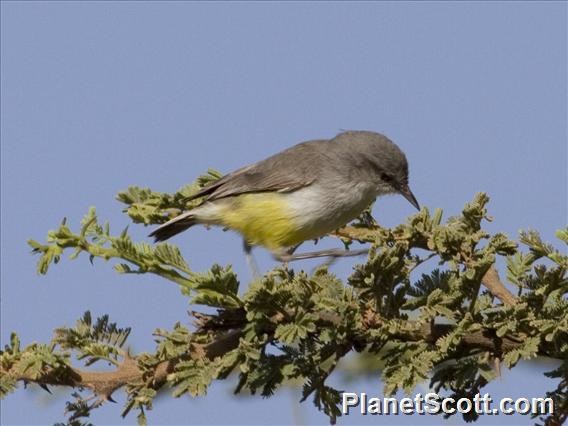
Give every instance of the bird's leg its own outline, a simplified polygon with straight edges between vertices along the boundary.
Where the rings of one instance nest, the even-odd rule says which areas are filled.
[[[245,253],[245,258],[253,279],[254,280],[258,279],[260,276],[256,262],[253,256],[252,255],[252,246],[248,243],[246,239],[243,239],[243,249]]]
[[[313,275],[318,269],[322,268],[326,268],[327,271],[333,264],[335,264],[338,258],[339,257],[334,257],[330,256],[321,264],[314,267],[312,270],[311,274]]]
[[[283,256],[286,257],[288,256],[289,257],[293,255],[293,254],[302,243],[300,243],[296,245],[288,248],[284,250]],[[282,260],[283,264],[283,268],[288,269],[288,266],[289,260]]]
[[[362,255],[368,253],[369,249],[351,250],[330,249],[326,250],[296,254],[286,252],[276,253],[273,254],[274,258],[279,261],[287,263],[292,261],[324,257],[336,258],[343,257],[349,257]]]

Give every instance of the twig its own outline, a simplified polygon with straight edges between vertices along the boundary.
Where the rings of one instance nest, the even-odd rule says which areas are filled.
[[[506,288],[500,279],[498,272],[494,266],[491,266],[482,279],[482,283],[489,291],[492,295],[502,301],[504,305],[510,306],[516,304],[517,300],[515,296]]]

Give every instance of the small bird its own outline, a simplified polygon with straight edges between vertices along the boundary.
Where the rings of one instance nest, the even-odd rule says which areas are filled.
[[[270,251],[275,259],[286,262],[293,260],[327,256],[336,257],[357,255],[368,251],[330,250],[293,255],[294,250],[304,241],[319,238],[343,226],[360,215],[377,196],[397,193],[403,195],[415,208],[420,209],[418,202],[408,186],[408,164],[405,155],[398,146],[382,134],[369,131],[345,131],[329,140],[313,140],[301,143],[256,163],[241,168],[208,185],[185,200],[204,198],[201,204],[161,225],[150,234],[156,242],[166,240],[196,224],[215,225],[234,230],[244,237],[244,247],[248,261],[252,246],[262,245]]]

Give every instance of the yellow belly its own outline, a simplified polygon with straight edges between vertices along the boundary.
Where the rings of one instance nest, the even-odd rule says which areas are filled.
[[[220,224],[237,231],[242,234],[251,245],[262,245],[272,250],[284,247],[293,246],[311,237],[303,232],[291,210],[286,203],[286,194],[272,193],[257,193],[255,194],[244,194],[229,200],[222,206],[218,216]]]

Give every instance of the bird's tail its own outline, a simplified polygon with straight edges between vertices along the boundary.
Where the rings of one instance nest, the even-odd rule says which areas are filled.
[[[186,212],[174,218],[163,224],[157,228],[149,234],[150,237],[154,237],[155,242],[165,241],[175,235],[184,231],[198,222],[196,218],[194,212]]]

